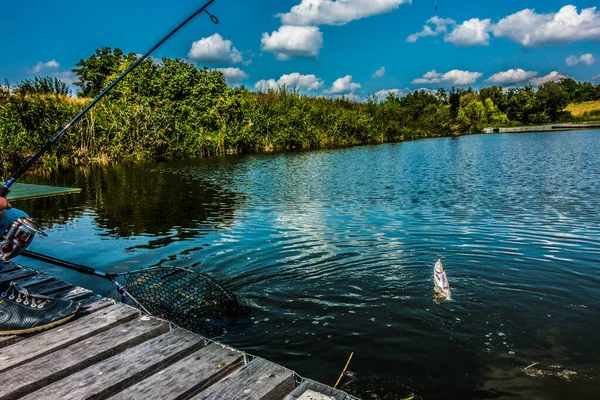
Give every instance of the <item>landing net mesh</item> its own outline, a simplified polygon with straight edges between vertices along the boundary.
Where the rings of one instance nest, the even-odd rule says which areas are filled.
[[[249,308],[241,304],[233,293],[222,286],[213,278],[206,274],[188,269],[177,267],[162,266],[148,268],[124,274],[126,291],[140,303],[151,315],[168,320],[179,326],[208,337],[214,337],[223,334],[236,318],[248,314]]]

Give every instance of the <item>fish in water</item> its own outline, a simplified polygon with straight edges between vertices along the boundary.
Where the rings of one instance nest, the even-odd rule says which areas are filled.
[[[440,303],[446,299],[450,299],[451,297],[450,289],[449,284],[441,259],[438,259],[434,267],[434,294],[436,302]]]

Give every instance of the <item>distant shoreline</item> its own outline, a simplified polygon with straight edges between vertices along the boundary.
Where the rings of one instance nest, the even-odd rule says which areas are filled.
[[[543,125],[512,127],[488,127],[484,128],[484,133],[508,133],[531,132],[558,131],[583,130],[588,129],[600,129],[600,122],[592,122],[588,123],[566,123]]]

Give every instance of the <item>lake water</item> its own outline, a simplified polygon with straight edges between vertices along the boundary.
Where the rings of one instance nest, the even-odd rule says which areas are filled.
[[[291,368],[302,375],[333,385],[352,351],[351,377],[345,377],[341,387],[364,398],[400,399],[413,393],[422,398],[597,398],[600,394],[600,266],[600,130],[570,132],[482,135],[321,151],[232,157],[69,170],[53,178],[30,177],[25,181],[84,188],[82,194],[62,198],[16,202],[47,228],[49,238],[37,238],[31,249],[112,272],[160,264],[187,266],[201,262],[201,270],[212,274],[254,308],[250,318],[218,340]],[[105,295],[116,295],[110,283],[21,258],[22,263],[41,268]],[[433,302],[432,267],[439,256],[443,256],[454,299],[439,305]]]

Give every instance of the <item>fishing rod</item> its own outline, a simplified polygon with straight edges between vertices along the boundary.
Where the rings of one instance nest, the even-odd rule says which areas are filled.
[[[215,24],[219,23],[218,18],[214,15],[207,11],[207,7],[211,5],[215,0],[209,0],[164,37],[142,56],[138,59],[94,99],[78,114],[68,123],[53,137],[45,143],[39,151],[9,179],[0,187],[0,197],[6,198],[10,191],[10,188],[20,176],[24,174],[40,157],[46,153],[49,148],[63,136],[70,127],[78,121],[101,99],[116,85],[153,52],[196,16],[204,12],[210,17],[211,21]]]
[[[20,255],[33,259],[47,263],[67,268],[78,272],[84,274],[96,276],[110,280],[117,287],[117,291],[121,294],[123,303],[127,303],[127,298],[131,298],[140,308],[148,314],[151,314],[129,293],[116,279],[117,275],[112,275],[105,272],[94,269],[85,265],[73,263],[68,261],[62,260],[46,255],[28,250],[26,250]]]
[[[21,254],[30,258],[67,268],[84,274],[96,276],[110,280],[122,296],[123,303],[130,297],[145,313],[170,320],[180,326],[208,336],[219,332],[223,327],[218,323],[218,319],[205,317],[227,317],[243,315],[249,313],[249,308],[240,304],[234,294],[223,287],[214,279],[206,274],[186,268],[160,265],[116,274],[111,274],[89,267],[26,250],[36,233],[44,234],[37,224],[23,213],[11,209],[3,212],[13,212],[15,219],[0,239],[0,260],[7,260]],[[7,181],[0,188],[0,197],[6,197],[15,181],[29,169],[33,164],[101,99],[125,77],[154,51],[197,15],[205,12],[214,24],[219,24],[218,18],[206,10],[215,0],[209,0],[171,31],[128,68],[94,99],[53,137]],[[127,283],[123,286],[116,279],[121,277]]]

